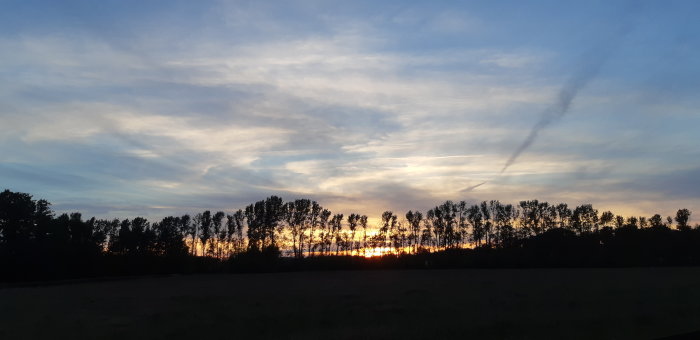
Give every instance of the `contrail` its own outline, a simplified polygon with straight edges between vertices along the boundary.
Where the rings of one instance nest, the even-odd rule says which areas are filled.
[[[612,53],[620,44],[623,39],[632,29],[634,22],[633,18],[635,13],[639,13],[640,5],[631,2],[626,9],[626,14],[621,19],[617,28],[613,30],[581,56],[579,66],[560,90],[554,103],[544,111],[525,139],[510,157],[501,170],[499,174],[503,174],[518,158],[522,153],[528,149],[537,138],[540,131],[544,129],[552,123],[562,118],[569,110],[572,102],[576,97],[581,89],[585,87],[599,72],[601,67],[607,60]]]
[[[475,185],[471,186],[461,190],[460,192],[469,192],[484,184],[485,184],[489,181],[485,181]]]
[[[508,168],[516,162],[520,155],[530,147],[536,140],[540,132],[551,124],[557,121],[567,114],[573,101],[581,90],[598,74],[602,66],[632,27],[630,20],[622,20],[621,25],[604,39],[583,54],[579,65],[570,77],[563,85],[558,94],[554,102],[546,109],[541,114],[538,120],[534,125],[525,139],[508,159],[499,174],[490,179],[464,189],[459,192],[469,192],[485,184],[504,173]]]
[[[525,139],[513,153],[509,158],[497,176],[502,175],[518,158],[521,154],[529,148],[536,139],[540,131],[561,118],[569,111],[572,102],[580,90],[597,75],[601,67],[607,59],[612,51],[612,44],[606,44],[607,46],[597,46],[583,55],[582,59],[583,63],[561,88],[554,103],[542,112],[539,119],[534,125]],[[494,179],[493,178],[488,180],[461,190],[460,192],[469,192],[486,183]]]
[[[598,47],[586,53],[582,59],[584,62],[561,88],[554,103],[544,111],[542,113],[539,119],[532,128],[526,138],[509,158],[500,172],[502,174],[511,166],[524,151],[528,149],[535,140],[541,131],[552,123],[560,119],[569,111],[572,102],[575,98],[580,90],[586,85],[597,75],[601,67],[608,58],[612,51],[613,45],[605,44],[609,46]]]

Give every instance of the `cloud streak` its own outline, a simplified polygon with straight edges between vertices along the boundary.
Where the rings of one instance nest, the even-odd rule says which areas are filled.
[[[491,6],[393,5],[366,3],[302,6],[294,3],[224,2],[221,6],[188,10],[188,4],[148,7],[149,13],[130,14],[131,7],[107,3],[93,19],[90,8],[79,7],[82,17],[105,23],[62,26],[66,19],[38,20],[12,30],[0,30],[0,168],[7,187],[44,196],[63,209],[85,206],[86,214],[114,215],[183,213],[202,208],[232,208],[276,193],[288,198],[311,197],[336,208],[379,214],[383,210],[424,209],[443,199],[498,199],[505,201],[532,198],[527,195],[596,198],[584,178],[565,175],[585,167],[615,169],[605,176],[636,178],[680,163],[680,152],[662,151],[684,149],[685,163],[697,160],[697,99],[681,95],[696,93],[685,88],[674,105],[642,105],[634,101],[646,89],[629,85],[627,61],[652,52],[636,46],[622,46],[624,59],[604,51],[619,48],[611,42],[580,58],[575,51],[589,43],[593,24],[559,8],[527,6],[514,18]],[[518,162],[526,151],[529,159],[498,178],[504,154],[514,155],[509,166]],[[521,112],[539,112],[558,90],[556,101],[535,122]],[[572,64],[579,65],[562,87],[559,75]],[[574,101],[586,113],[562,119]],[[658,112],[688,114],[660,122]],[[586,5],[584,18],[594,17],[610,8],[592,10]],[[522,125],[534,126],[524,143],[521,138]],[[606,68],[600,82],[591,82],[604,63]],[[635,119],[642,108],[646,118],[639,124]],[[564,178],[570,183],[553,183],[550,178]],[[542,133],[557,121],[561,128]],[[654,135],[645,128],[663,126]],[[91,185],[71,186],[85,179]],[[566,192],[567,188],[579,190],[578,196]],[[513,154],[512,145],[523,149]],[[595,91],[581,91],[587,85]]]
[[[536,140],[541,131],[545,129],[553,123],[559,120],[569,112],[573,101],[581,90],[592,80],[598,75],[602,66],[608,59],[629,29],[625,28],[619,30],[609,36],[603,41],[594,46],[581,57],[581,61],[570,77],[559,90],[555,100],[548,108],[544,110],[523,141],[514,151],[505,163],[500,172],[501,175],[512,165],[516,162],[520,155],[528,149]]]

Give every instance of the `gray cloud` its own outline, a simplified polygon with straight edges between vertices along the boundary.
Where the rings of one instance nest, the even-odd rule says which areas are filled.
[[[687,52],[689,44],[680,41],[672,54],[678,64],[657,68],[650,78],[675,87],[671,96],[650,100],[647,94],[659,88],[646,83],[636,84],[626,68],[642,73],[651,66],[638,67],[652,52],[638,44],[621,44],[598,79],[577,96],[567,120],[558,120],[603,59],[605,47],[593,54],[560,92],[557,109],[550,110],[537,123],[526,153],[514,153],[519,163],[504,176],[459,196],[454,189],[472,186],[494,176],[532,122],[531,113],[538,113],[561,84],[560,73],[572,64],[574,46],[589,45],[591,24],[561,12],[568,19],[553,19],[549,7],[541,19],[559,25],[569,19],[568,30],[546,30],[526,20],[447,6],[407,6],[356,4],[313,5],[224,2],[212,9],[183,3],[164,8],[149,8],[128,17],[123,7],[110,13],[109,6],[80,14],[76,24],[62,25],[56,8],[46,10],[46,24],[22,25],[10,34],[0,34],[0,77],[9,79],[0,83],[0,174],[10,187],[47,195],[61,209],[84,209],[86,214],[157,215],[239,207],[275,193],[289,199],[308,196],[336,209],[376,214],[387,208],[401,214],[409,209],[426,209],[447,199],[518,199],[535,195],[580,199],[600,196],[623,205],[631,199],[606,193],[597,183],[642,197],[652,192],[671,197],[691,177],[681,169],[697,167],[696,100],[690,95],[696,84],[678,72],[692,67],[694,51]],[[624,178],[650,178],[667,172],[668,179],[656,178],[674,190],[637,184]],[[557,121],[557,129],[544,129]]]
[[[45,167],[26,164],[4,162],[0,164],[0,174],[7,186],[9,184],[32,189],[29,190],[36,190],[42,188],[66,188],[85,189],[97,183],[94,180],[55,169],[48,170]]]
[[[616,187],[621,189],[632,190],[651,193],[675,199],[700,199],[700,167],[686,169],[662,172],[654,174],[646,174],[638,176],[632,180],[621,181]]]

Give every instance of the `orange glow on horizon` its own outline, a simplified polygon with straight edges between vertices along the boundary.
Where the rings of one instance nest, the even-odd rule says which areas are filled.
[[[363,252],[363,256],[366,258],[378,257],[386,255],[395,253],[395,252],[394,248],[388,247],[377,247],[373,248],[367,248],[362,250]]]

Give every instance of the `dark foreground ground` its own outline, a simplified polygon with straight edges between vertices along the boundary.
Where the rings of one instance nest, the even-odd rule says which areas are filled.
[[[46,339],[69,338],[146,339],[161,338],[210,339],[228,338],[313,339],[415,339],[472,338],[537,339],[542,338],[575,339],[651,339],[700,330],[700,268],[630,268],[626,269],[524,269],[304,272],[259,274],[178,276],[75,283],[45,286],[0,288],[0,339]]]

